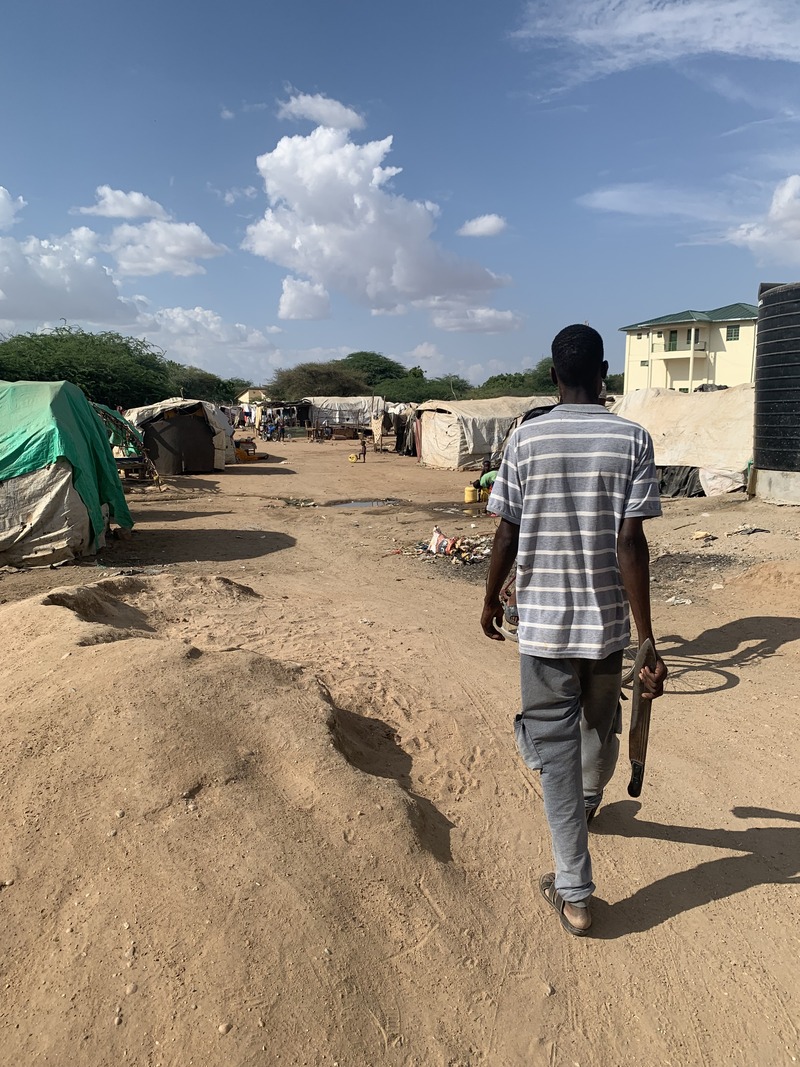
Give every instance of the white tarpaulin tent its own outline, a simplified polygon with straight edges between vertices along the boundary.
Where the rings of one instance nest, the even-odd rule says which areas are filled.
[[[416,414],[421,435],[418,446],[421,463],[427,466],[446,469],[463,469],[478,466],[482,460],[498,454],[509,428],[516,419],[530,409],[554,403],[555,397],[503,397],[488,399],[446,402],[437,400],[425,402],[418,407]]]
[[[383,397],[365,396],[339,397],[332,396],[304,397],[301,402],[312,405],[309,418],[312,423],[325,422],[332,426],[371,427],[372,418],[382,415],[385,405]]]
[[[753,454],[754,386],[749,383],[723,390],[686,394],[662,388],[637,390],[626,395],[611,406],[613,412],[643,426],[653,438],[656,465],[660,467],[688,466],[698,468],[703,489],[709,497],[744,485],[744,474]]]
[[[128,410],[124,414],[126,419],[139,429],[161,416],[174,411],[187,411],[201,404],[213,436],[214,456],[214,469],[221,470],[228,464],[236,464],[235,447],[233,440],[233,428],[226,414],[216,405],[210,402],[174,397],[154,404]]]

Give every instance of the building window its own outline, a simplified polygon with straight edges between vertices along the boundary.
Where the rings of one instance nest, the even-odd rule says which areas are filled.
[[[660,331],[659,330],[656,334],[656,337],[660,339],[663,337],[663,333]]]
[[[728,325],[726,333],[726,341],[739,341],[739,332],[740,328],[738,324],[736,325]]]
[[[678,341],[677,342],[678,330],[669,330],[669,338],[667,346],[667,350],[672,352],[677,351],[677,347]]]
[[[641,367],[645,367],[649,366],[649,360],[642,360],[641,359],[640,364]]]
[[[643,335],[643,333],[642,332],[638,332],[636,336],[637,336],[637,339],[642,339]]]
[[[692,338],[692,331],[691,329],[687,329],[686,338],[686,342],[687,344],[691,344]]]

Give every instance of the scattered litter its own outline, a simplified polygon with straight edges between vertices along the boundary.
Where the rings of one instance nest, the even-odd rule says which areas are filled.
[[[713,583],[711,588],[713,589],[711,590],[720,590],[724,589],[724,584],[722,583]]]
[[[770,533],[770,531],[766,529],[753,526],[749,524],[741,524],[740,526],[727,533],[726,536],[741,535],[749,536],[758,533]]]
[[[709,542],[717,539],[717,537],[709,532],[708,531],[698,530],[692,536],[692,540],[703,540]]]
[[[361,624],[365,625],[370,626],[374,625],[373,621],[370,620],[366,618],[363,618],[359,620]]]
[[[131,567],[117,570],[114,575],[118,576],[156,575],[162,574],[169,564],[160,564],[151,566],[137,567]],[[108,566],[106,563],[102,566]]]
[[[692,605],[692,600],[690,599],[673,595],[664,602],[669,605]]]
[[[357,508],[384,507],[397,506],[403,502],[398,499],[389,497],[377,499],[355,499],[343,501],[334,501],[330,502],[325,506],[336,508]]]
[[[428,542],[420,541],[411,550],[425,561],[434,562],[436,557],[445,556],[453,565],[473,564],[484,562],[491,554],[493,535],[448,538],[441,530],[439,526],[434,526],[432,536]]]

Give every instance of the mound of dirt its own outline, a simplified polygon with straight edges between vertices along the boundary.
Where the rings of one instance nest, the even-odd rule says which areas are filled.
[[[735,580],[738,587],[756,589],[768,596],[779,600],[790,599],[795,603],[800,589],[800,560],[776,560],[759,563],[749,568]]]
[[[438,1064],[441,1043],[450,1050],[449,1063],[472,1063],[462,1034],[450,1031],[448,1004],[478,1002],[487,978],[474,967],[461,967],[465,952],[459,927],[469,908],[447,923],[435,900],[457,897],[463,879],[451,862],[448,819],[412,789],[411,761],[387,722],[335,706],[323,685],[302,668],[237,648],[222,620],[238,602],[259,610],[256,593],[227,579],[126,578],[59,590],[0,609],[0,640],[8,651],[0,674],[7,699],[2,715],[0,818],[6,828],[0,853],[0,952],[13,998],[13,1029],[4,1026],[7,1063],[62,1062],[67,1047],[86,1065],[137,1064],[374,1063],[402,1044],[404,1027],[414,1028],[417,1063]],[[412,950],[442,927],[440,966],[417,975]],[[418,1017],[400,1019],[396,989],[414,986]]]

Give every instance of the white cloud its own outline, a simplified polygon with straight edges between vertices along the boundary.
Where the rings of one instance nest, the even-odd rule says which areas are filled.
[[[579,205],[592,209],[649,218],[686,218],[711,222],[730,221],[734,214],[734,210],[728,201],[727,196],[719,192],[701,192],[680,189],[657,182],[642,183],[621,183],[604,187],[581,196],[576,200]]]
[[[497,235],[507,229],[507,223],[504,218],[496,214],[486,214],[466,221],[457,232],[458,236],[471,237],[487,237]]]
[[[725,238],[729,243],[749,249],[760,263],[778,263],[786,265],[800,265],[800,175],[794,173],[780,183],[775,189],[769,209],[765,217],[759,221],[743,223],[727,232]]]
[[[263,218],[248,227],[243,247],[331,291],[336,291],[375,312],[398,312],[405,303],[445,299],[465,307],[481,303],[506,281],[478,264],[446,252],[432,238],[439,209],[434,204],[407,199],[386,189],[386,183],[400,170],[382,165],[392,145],[392,137],[359,145],[350,140],[346,131],[319,127],[307,136],[282,137],[274,150],[257,158],[270,204]]]
[[[437,378],[449,375],[456,375],[466,379],[474,384],[482,382],[491,373],[487,369],[487,365],[482,363],[474,363],[470,364],[463,360],[454,359],[441,353],[436,345],[431,342],[422,342],[412,349],[401,358],[404,363],[412,365],[424,362],[426,377],[431,378]],[[489,360],[488,367],[498,365],[496,360]]]
[[[104,248],[115,257],[120,275],[132,276],[150,276],[162,273],[184,276],[205,273],[204,268],[195,260],[212,258],[225,252],[224,247],[214,243],[196,223],[181,223],[152,220],[138,226],[123,224],[113,230]]]
[[[328,318],[330,314],[330,301],[329,294],[322,285],[287,276],[283,281],[278,315],[281,320],[318,320]]]
[[[252,186],[242,188],[234,187],[227,190],[222,194],[222,198],[225,204],[230,206],[242,199],[254,199],[258,194],[258,190]]]
[[[137,333],[146,334],[148,340],[164,349],[168,358],[205,369],[225,377],[240,376],[259,382],[268,377],[267,366],[277,350],[266,334],[277,328],[259,330],[240,323],[229,323],[212,310],[198,306],[193,308],[167,307],[150,314],[141,314],[137,326]]]
[[[211,182],[206,182],[206,189],[220,199],[229,207],[241,200],[252,200],[258,196],[259,190],[253,186],[240,187],[234,186],[226,190],[222,190],[214,186]]]
[[[593,78],[644,66],[711,54],[800,63],[800,8],[795,0],[765,0],[755,5],[749,0],[572,0],[567,10],[561,0],[529,0],[518,38],[565,47],[568,52],[563,64],[566,84],[575,84]]]
[[[21,242],[8,237],[0,239],[0,315],[19,324],[64,319],[97,323],[117,324],[134,321],[139,310],[136,301],[121,298],[110,271],[97,260],[98,237],[91,229],[80,227],[63,236],[46,240],[30,237]]]
[[[309,120],[320,126],[344,130],[362,129],[365,125],[363,117],[353,109],[321,94],[294,94],[288,100],[281,103],[277,112],[279,119]]]
[[[630,215],[652,220],[681,220],[704,223],[702,236],[694,236],[687,242],[694,244],[729,244],[748,249],[761,264],[800,265],[800,174],[795,172],[774,186],[769,209],[759,218],[767,185],[760,181],[748,181],[730,175],[721,180],[721,188],[707,192],[679,189],[655,183],[625,183],[598,190],[579,198],[578,203],[593,209]]]
[[[409,352],[409,357],[413,360],[426,360],[439,359],[443,358],[436,345],[430,342],[422,342]]]
[[[107,185],[101,185],[96,188],[96,202],[93,206],[77,208],[77,213],[110,218],[151,218],[164,220],[169,217],[164,207],[141,192],[116,190]]]
[[[220,116],[223,120],[228,121],[235,119],[235,114],[232,110],[228,108],[223,106],[220,111]]]
[[[16,217],[17,213],[27,206],[27,202],[20,196],[13,198],[5,187],[0,186],[0,231],[10,229],[16,221]]]
[[[437,328],[450,332],[494,333],[509,332],[519,329],[522,324],[522,317],[509,310],[499,310],[489,307],[462,307],[438,310],[432,314],[432,322]]]

